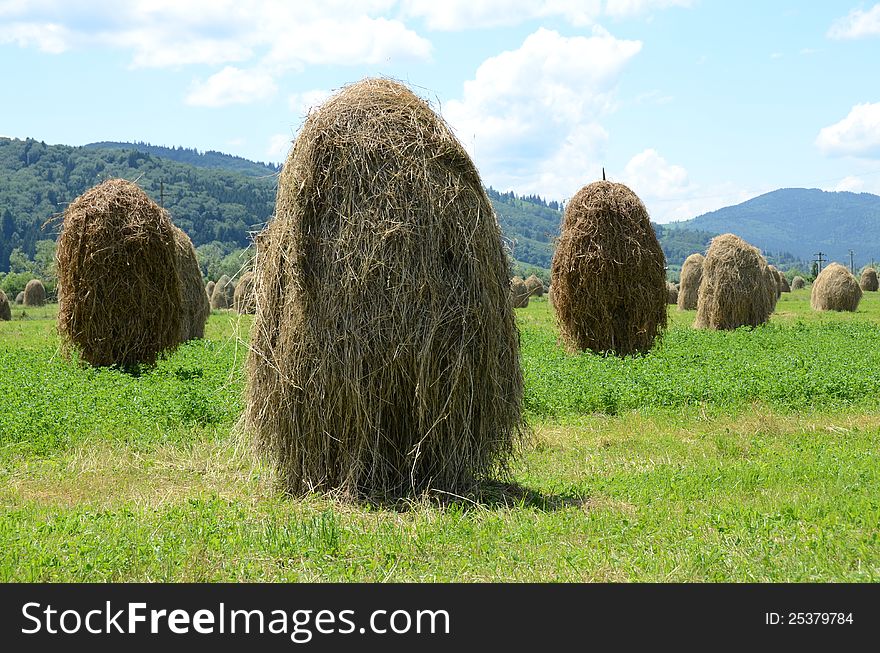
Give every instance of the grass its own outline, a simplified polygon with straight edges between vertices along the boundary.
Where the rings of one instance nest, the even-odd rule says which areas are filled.
[[[325,494],[295,500],[278,493],[271,470],[253,458],[234,430],[241,407],[243,335],[251,318],[215,311],[209,322],[206,340],[187,344],[154,368],[134,377],[114,370],[87,370],[59,355],[51,307],[0,326],[0,581],[45,581],[877,581],[880,576],[880,358],[875,352],[880,329],[880,297],[868,292],[856,314],[816,314],[809,310],[808,290],[784,296],[769,326],[723,334],[691,331],[693,314],[671,310],[671,327],[660,347],[646,356],[622,360],[588,354],[568,355],[557,346],[551,310],[543,299],[517,312],[522,333],[527,412],[536,436],[513,469],[513,478],[488,486],[479,498],[426,497],[396,506],[352,505]]]

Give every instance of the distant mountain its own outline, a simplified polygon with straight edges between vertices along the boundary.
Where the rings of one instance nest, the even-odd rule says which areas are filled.
[[[158,146],[141,142],[134,143],[116,142],[98,142],[85,145],[85,149],[114,150],[134,150],[158,157],[192,165],[199,168],[216,169],[238,172],[257,177],[276,174],[281,167],[273,164],[255,162],[239,157],[211,150],[203,152],[191,148]]]
[[[811,261],[820,250],[828,260],[849,264],[849,249],[853,250],[855,263],[857,267],[880,259],[880,196],[867,193],[829,192],[816,189],[789,188],[773,191],[734,206],[727,207],[681,222],[668,225],[669,229],[682,228],[695,229],[716,233],[732,232],[761,249],[764,253],[789,252],[798,259]]]

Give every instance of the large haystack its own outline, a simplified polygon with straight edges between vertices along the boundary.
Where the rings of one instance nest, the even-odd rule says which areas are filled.
[[[521,409],[523,391],[518,334],[508,298],[508,266],[497,221],[473,163],[444,122],[421,100],[397,82],[369,79],[343,89],[310,114],[281,172],[274,219],[257,240],[255,280],[257,310],[252,328],[243,426],[253,434],[259,449],[273,458],[290,493],[337,487],[349,495],[393,495],[417,493],[429,488],[458,493],[471,489],[474,482],[503,470],[525,429]]]
[[[678,310],[696,310],[699,288],[702,278],[703,265],[705,258],[701,253],[694,253],[687,257],[682,266],[679,285],[678,306]]]
[[[676,284],[667,281],[666,285],[667,291],[667,303],[673,305],[677,305],[678,301],[679,294],[679,290]]]
[[[665,259],[644,205],[626,185],[599,180],[583,187],[567,204],[551,270],[555,310],[562,337],[568,348],[574,350],[612,351],[621,356],[648,351],[667,325]]]
[[[811,295],[811,306],[814,310],[823,311],[831,310],[838,311],[856,311],[862,296],[862,291],[857,280],[845,266],[837,263],[831,263],[821,271],[813,284]]]
[[[513,277],[510,282],[509,299],[510,303],[513,308],[524,308],[528,306],[530,297],[530,293],[528,287],[521,277]]]
[[[177,265],[174,229],[169,216],[134,183],[120,179],[110,179],[92,188],[73,201],[64,212],[63,228],[57,245],[56,258],[60,288],[58,330],[66,349],[73,347],[79,350],[82,360],[97,366],[117,365],[127,367],[141,363],[152,364],[162,352],[176,346],[180,340],[181,306],[181,291]]]
[[[252,271],[247,271],[240,279],[238,283],[235,287],[233,305],[235,310],[241,314],[254,314],[256,310],[254,287],[254,275]]]
[[[860,287],[863,291],[873,292],[878,291],[878,276],[876,271],[874,268],[868,267],[863,270],[861,274],[859,283]]]
[[[12,316],[11,311],[10,303],[4,291],[0,290],[0,321],[10,321]]]
[[[213,290],[210,301],[210,309],[227,309],[232,308],[234,300],[234,285],[229,276],[224,274],[220,278],[216,283]]]
[[[713,238],[705,258],[699,294],[695,327],[713,329],[734,329],[743,325],[756,326],[767,322],[775,306],[777,287],[776,278],[769,269],[764,258],[757,249],[733,234],[724,234]]]
[[[182,302],[180,320],[180,342],[204,337],[205,324],[210,314],[210,305],[203,286],[204,282],[195,249],[188,235],[177,227],[173,227],[175,237],[177,268],[180,279],[180,289]]]
[[[41,307],[46,305],[46,291],[42,282],[37,279],[31,279],[26,285],[24,290],[23,305],[27,307]]]
[[[791,287],[791,291],[803,289],[805,287],[806,283],[805,279],[801,276],[796,276],[792,278]]]
[[[544,286],[542,280],[533,274],[526,278],[524,282],[529,293],[529,296],[541,297],[544,293]]]

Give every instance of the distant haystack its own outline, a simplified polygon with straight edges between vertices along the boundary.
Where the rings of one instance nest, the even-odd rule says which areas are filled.
[[[667,281],[667,285],[666,283],[668,297],[667,302],[668,304],[677,305],[678,301],[679,294],[679,290],[677,286],[673,283]]]
[[[204,337],[205,324],[210,314],[210,305],[203,286],[203,280],[195,249],[188,235],[174,225],[174,229],[177,261],[177,270],[180,277],[180,286],[182,302],[180,319],[181,329],[181,342]]]
[[[712,239],[704,261],[695,324],[696,328],[732,330],[745,325],[756,326],[767,322],[775,306],[777,283],[774,275],[769,271],[765,259],[757,249],[733,234],[723,234]]]
[[[811,305],[814,310],[823,311],[856,311],[862,295],[862,291],[857,280],[844,265],[836,263],[831,263],[820,272],[813,285],[811,293]]]
[[[788,280],[784,273],[780,272],[779,277],[780,284],[782,293],[791,293],[791,288]]]
[[[240,314],[254,314],[256,310],[254,287],[254,274],[251,270],[243,274],[235,288],[233,305],[235,310]]]
[[[46,305],[46,291],[42,282],[37,279],[32,279],[27,284],[24,291],[23,304],[28,307],[41,307]]]
[[[780,298],[783,291],[782,276],[781,272],[773,265],[768,265],[768,268],[772,274],[774,282],[776,286],[776,301]]]
[[[11,308],[7,297],[5,293],[0,289],[0,321],[10,321],[12,316],[11,312]]]
[[[805,279],[801,276],[796,276],[792,279],[791,286],[791,291],[799,290],[804,288],[806,284]]]
[[[541,297],[544,293],[544,286],[542,281],[534,274],[526,278],[524,282],[529,293],[529,296]]]
[[[562,338],[570,350],[611,352],[622,356],[649,351],[668,323],[665,259],[645,207],[633,191],[623,184],[597,181],[582,188],[567,204],[551,270],[556,314]]]
[[[210,305],[211,309],[231,309],[234,301],[234,285],[231,281],[230,277],[224,274],[216,283],[213,290],[210,301]]]
[[[205,288],[206,293],[209,303],[215,287],[216,282],[212,281],[208,281]]]
[[[677,302],[679,310],[695,310],[697,306],[697,302],[699,289],[702,278],[703,265],[705,258],[701,253],[694,253],[687,257],[682,266],[680,276],[678,300]]]
[[[874,268],[868,267],[862,271],[860,279],[860,286],[863,291],[873,292],[878,291],[878,276],[876,271]]]
[[[18,305],[22,305],[24,301],[24,292],[20,291],[16,296],[15,300],[15,304]]]
[[[510,281],[509,300],[513,308],[523,308],[528,307],[530,295],[528,288],[524,281],[521,277],[515,277]]]

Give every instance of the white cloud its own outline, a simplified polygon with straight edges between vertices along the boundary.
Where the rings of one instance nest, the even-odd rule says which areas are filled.
[[[852,10],[847,16],[835,20],[828,31],[827,36],[832,39],[844,39],[848,40],[874,36],[880,36],[880,2],[865,12],[860,8]]]
[[[278,133],[271,136],[266,150],[266,155],[270,161],[277,162],[283,162],[286,158],[294,139],[290,134]]]
[[[319,106],[331,95],[331,91],[320,89],[315,89],[299,93],[291,94],[288,98],[288,106],[295,114],[303,117],[307,116],[310,110]]]
[[[564,37],[554,31],[541,28],[526,38],[520,48],[489,58],[480,65],[473,79],[465,82],[462,97],[447,102],[443,109],[444,116],[475,158],[485,181],[503,190],[512,189],[524,193],[537,192],[559,198],[572,195],[596,170],[608,136],[599,121],[614,107],[614,92],[623,66],[641,50],[641,42],[617,39],[602,29],[596,27],[591,37]]]
[[[52,54],[59,54],[68,50],[71,37],[69,31],[62,25],[51,23],[16,23],[7,25],[0,25],[0,44],[12,43],[22,47],[35,47],[40,51]]]
[[[845,119],[837,123],[821,129],[815,141],[817,146],[824,154],[833,156],[846,155],[872,157],[880,155],[880,103],[866,103],[855,105]]]
[[[267,99],[273,96],[277,91],[277,87],[271,76],[266,72],[254,70],[244,70],[233,67],[227,66],[203,82],[199,81],[195,82],[185,100],[186,104],[196,106],[218,107],[233,104],[246,104]]]
[[[664,9],[674,7],[688,7],[693,4],[693,0],[607,0],[605,6],[605,13],[611,16],[620,17],[627,17],[646,14],[654,10]]]
[[[838,191],[842,191],[859,192],[863,190],[865,186],[865,183],[863,179],[857,176],[847,176],[829,190]]]
[[[624,169],[624,181],[638,196],[647,195],[664,198],[668,198],[688,192],[690,186],[687,171],[681,166],[668,163],[655,149],[647,149],[633,157],[626,165]]]

